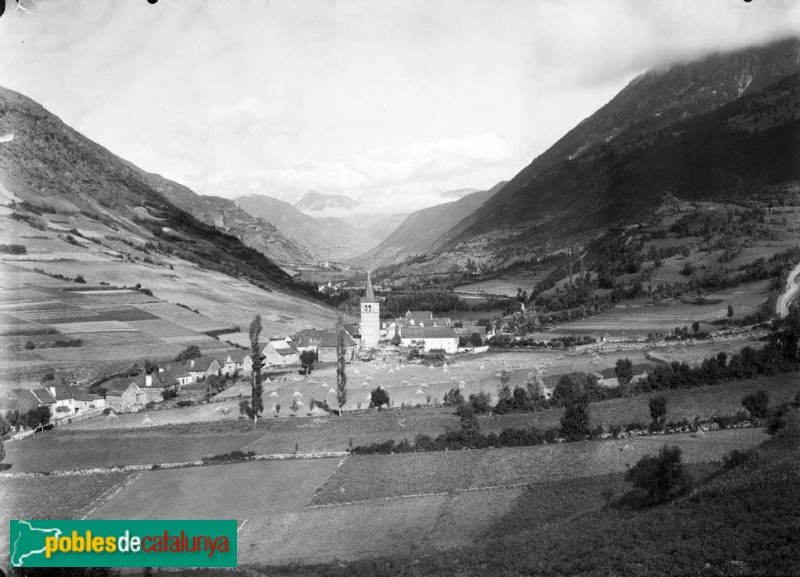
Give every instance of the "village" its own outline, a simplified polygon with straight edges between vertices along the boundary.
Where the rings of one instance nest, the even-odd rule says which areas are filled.
[[[136,364],[123,374],[107,375],[88,383],[65,383],[58,375],[38,388],[12,388],[0,401],[0,412],[17,432],[12,438],[21,438],[38,430],[95,417],[116,418],[117,414],[159,410],[165,408],[183,408],[197,404],[229,400],[234,394],[240,397],[248,396],[253,364],[250,350],[240,347],[213,355],[189,346],[172,362],[155,363],[145,359],[142,367]],[[270,336],[261,348],[262,372],[266,379],[291,380],[296,373],[308,375],[316,368],[330,366],[338,360],[340,333],[345,361],[358,367],[380,356],[385,367],[387,355],[399,362],[421,365],[425,359],[436,361],[441,365],[447,356],[485,353],[488,349],[486,327],[435,316],[432,311],[408,311],[402,317],[389,321],[380,319],[380,302],[368,277],[365,294],[361,301],[361,322],[328,329],[303,329],[289,336]],[[304,416],[297,410],[305,406],[302,401],[294,401],[292,415]],[[362,403],[355,403],[352,408],[360,408]]]

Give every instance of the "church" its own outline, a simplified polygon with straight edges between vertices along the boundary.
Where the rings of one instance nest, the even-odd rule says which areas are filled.
[[[360,324],[361,348],[374,348],[378,346],[380,335],[380,305],[374,294],[370,274],[368,271],[365,295],[361,300],[360,309]]]

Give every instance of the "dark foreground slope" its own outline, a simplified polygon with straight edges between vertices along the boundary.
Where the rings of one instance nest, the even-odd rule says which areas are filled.
[[[697,62],[679,64],[640,75],[606,105],[576,127],[511,180],[503,190],[443,236],[438,245],[452,247],[459,242],[493,232],[518,227],[524,234],[566,232],[607,226],[621,219],[631,220],[656,203],[665,190],[683,198],[735,198],[758,192],[764,186],[798,179],[800,143],[800,107],[798,89],[800,66],[800,38],[793,38],[762,47],[710,56]]]

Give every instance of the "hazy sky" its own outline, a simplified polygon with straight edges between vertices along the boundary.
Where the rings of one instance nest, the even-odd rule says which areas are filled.
[[[34,98],[79,131],[142,168],[172,178],[201,193],[230,197],[259,192],[292,201],[307,190],[352,195],[387,210],[409,210],[438,202],[436,194],[459,187],[486,188],[511,177],[568,130],[607,101],[637,74],[655,65],[708,52],[762,42],[799,29],[800,0],[484,0],[161,0],[153,6],[144,0],[21,0],[24,10],[15,10],[12,1],[0,21],[0,84]]]

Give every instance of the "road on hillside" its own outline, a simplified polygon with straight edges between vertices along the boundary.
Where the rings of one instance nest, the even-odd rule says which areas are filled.
[[[789,306],[797,295],[800,290],[800,283],[798,280],[798,276],[800,276],[800,263],[798,263],[789,275],[787,281],[787,290],[778,298],[776,310],[779,317],[783,318],[789,315]]]

